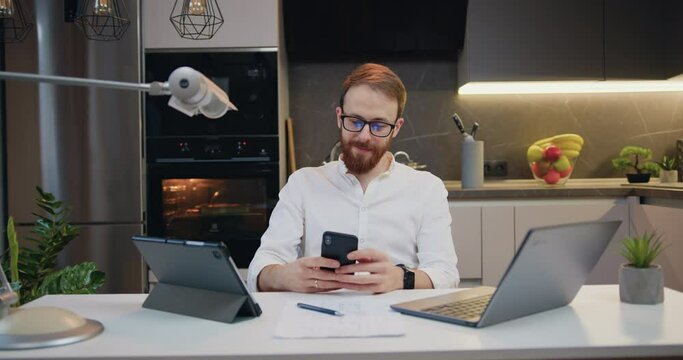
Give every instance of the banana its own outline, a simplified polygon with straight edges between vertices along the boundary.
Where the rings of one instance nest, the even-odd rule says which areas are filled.
[[[574,159],[578,157],[580,153],[579,151],[573,150],[567,150],[562,152],[563,155],[567,156],[568,159]]]
[[[584,143],[584,139],[580,135],[574,134],[560,134],[554,136],[542,139],[535,142],[534,145],[538,145],[544,147],[552,143],[558,143],[573,142],[577,143],[582,147]]]
[[[542,144],[546,144],[550,142],[552,138],[553,137],[549,137],[537,141],[533,143],[533,145],[537,145],[541,146]]]
[[[570,150],[581,151],[582,147],[582,145],[576,142],[569,141],[566,141],[562,142],[553,142],[554,145],[560,148],[563,152],[566,151]]]
[[[561,134],[542,139],[535,142],[528,148],[527,157],[530,163],[537,160],[538,157],[542,155],[546,148],[552,144],[561,150],[561,154],[565,156],[570,160],[576,159],[579,155],[584,143],[584,139],[580,135],[568,133],[566,134]]]
[[[584,142],[582,138],[575,134],[563,134],[540,140],[533,144],[545,148],[551,145],[554,145],[558,147],[563,151],[568,150],[573,150],[580,151]]]
[[[546,148],[551,145],[557,146],[558,147],[563,150],[575,150],[579,151],[582,149],[582,145],[580,143],[571,141],[547,141],[547,142],[535,144],[531,146],[538,146],[545,149]]]
[[[578,143],[582,146],[584,144],[584,140],[580,135],[574,134],[561,134],[552,137],[552,141],[556,142],[560,142],[573,141]]]

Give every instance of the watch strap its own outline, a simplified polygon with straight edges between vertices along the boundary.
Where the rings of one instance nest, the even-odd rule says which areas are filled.
[[[414,289],[415,287],[415,273],[409,269],[403,264],[397,264],[396,266],[402,269],[404,273],[403,280],[403,289]]]

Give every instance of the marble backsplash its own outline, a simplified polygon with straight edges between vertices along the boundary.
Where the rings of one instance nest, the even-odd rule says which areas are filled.
[[[508,164],[508,178],[531,178],[531,173],[526,162],[526,150],[529,144],[539,139],[561,133],[576,133],[584,136],[585,144],[572,177],[583,178],[608,177],[622,177],[622,173],[612,168],[611,161],[624,145],[636,145],[652,148],[656,160],[665,154],[675,155],[676,140],[683,137],[683,93],[568,94],[564,95],[496,95],[456,96],[457,76],[457,63],[444,61],[382,62],[393,69],[402,79],[408,91],[408,100],[404,115],[406,122],[392,146],[392,151],[406,151],[414,161],[427,165],[427,169],[444,180],[460,180],[460,147],[462,138],[451,119],[451,113],[458,112],[468,128],[475,121],[481,124],[476,137],[485,141],[485,160],[506,160]],[[321,164],[339,137],[333,110],[337,105],[343,79],[359,63],[289,63],[290,110],[293,121],[297,167],[316,166]]]

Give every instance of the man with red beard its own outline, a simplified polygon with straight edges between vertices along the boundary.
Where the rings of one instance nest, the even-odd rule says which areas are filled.
[[[269,227],[262,237],[261,245],[249,267],[248,284],[253,291],[278,291],[323,292],[342,288],[377,293],[382,293],[398,289],[456,287],[460,281],[456,266],[457,260],[452,241],[446,189],[442,181],[428,172],[418,171],[396,162],[388,149],[404,123],[402,116],[407,97],[405,88],[398,76],[387,67],[376,64],[364,64],[356,69],[346,78],[336,115],[343,151],[340,159],[315,168],[303,168],[292,174],[279,194],[279,200],[271,216]],[[347,255],[355,264],[340,266],[338,261],[321,257],[322,233],[331,231],[356,235],[359,239],[358,250]]]

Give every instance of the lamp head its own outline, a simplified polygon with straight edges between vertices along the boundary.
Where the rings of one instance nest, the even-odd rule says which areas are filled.
[[[169,77],[168,86],[171,96],[169,100],[168,105],[179,111],[184,113],[189,116],[193,116],[200,113],[209,118],[213,119],[222,117],[229,110],[239,110],[230,101],[227,94],[218,86],[199,72],[189,67],[180,67],[172,72]]]

